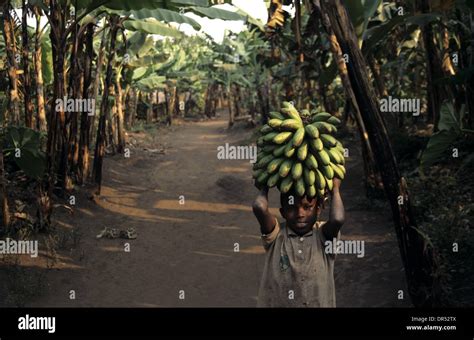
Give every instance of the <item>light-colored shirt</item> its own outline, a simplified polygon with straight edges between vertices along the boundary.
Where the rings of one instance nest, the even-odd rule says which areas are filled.
[[[300,236],[286,226],[286,222],[280,224],[276,219],[276,225],[273,231],[267,235],[262,235],[263,244],[266,251],[266,258],[258,296],[258,307],[336,307],[335,299],[334,266],[335,255],[324,253],[326,239],[320,227],[326,222],[316,222],[312,230],[305,234]]]

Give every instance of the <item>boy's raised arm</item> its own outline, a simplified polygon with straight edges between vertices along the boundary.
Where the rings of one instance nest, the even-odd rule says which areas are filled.
[[[342,199],[340,195],[339,189],[341,182],[339,178],[333,178],[333,188],[331,196],[331,203],[328,222],[323,225],[322,230],[326,238],[331,240],[334,238],[336,238],[345,220],[345,213],[343,204]]]
[[[276,220],[274,216],[270,212],[268,208],[268,188],[266,187],[260,190],[260,192],[253,204],[253,211],[260,224],[261,234],[270,234],[274,229],[276,224]]]

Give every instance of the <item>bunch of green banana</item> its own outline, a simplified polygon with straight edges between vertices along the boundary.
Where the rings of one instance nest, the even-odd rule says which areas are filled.
[[[298,196],[319,197],[324,197],[327,192],[333,190],[333,178],[345,179],[345,166],[344,149],[341,143],[330,134],[337,131],[336,125],[340,123],[339,119],[326,112],[309,112],[305,110],[298,112],[291,103],[283,102],[281,112],[270,112],[268,123],[261,128],[257,144],[259,149],[253,175],[257,187],[267,186],[271,188],[277,186],[282,193],[286,193],[292,189]]]

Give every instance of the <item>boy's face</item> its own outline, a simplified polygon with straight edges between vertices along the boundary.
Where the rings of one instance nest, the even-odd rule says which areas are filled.
[[[297,235],[302,235],[310,231],[316,221],[319,214],[319,207],[317,207],[317,199],[315,198],[309,200],[305,197],[301,198],[294,196],[290,196],[286,198],[287,200],[280,209],[280,212],[287,222],[287,226],[293,230]]]

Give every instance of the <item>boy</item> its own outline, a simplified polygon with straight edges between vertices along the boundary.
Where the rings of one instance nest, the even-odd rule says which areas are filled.
[[[286,222],[281,224],[268,210],[268,188],[263,188],[253,204],[253,211],[260,224],[263,244],[266,252],[266,259],[258,296],[258,307],[335,307],[334,266],[335,255],[325,253],[325,247],[324,242],[339,237],[339,231],[344,222],[344,209],[342,200],[339,192],[340,180],[334,177],[329,220],[326,222],[317,222],[321,209],[322,201],[305,197],[299,198],[292,192],[280,195],[281,206],[280,212]]]

